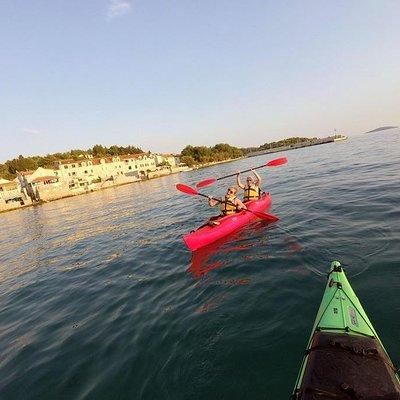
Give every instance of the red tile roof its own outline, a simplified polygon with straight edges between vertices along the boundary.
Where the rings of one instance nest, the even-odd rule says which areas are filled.
[[[61,159],[63,160],[58,160],[55,162],[61,165],[63,165],[73,163],[77,163],[77,161],[73,159]]]
[[[137,159],[145,157],[143,156],[149,157],[149,154],[147,153],[142,153],[138,154],[130,154],[118,156],[121,158],[119,159]]]

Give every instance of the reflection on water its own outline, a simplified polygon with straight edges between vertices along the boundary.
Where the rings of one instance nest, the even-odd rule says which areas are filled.
[[[282,247],[284,252],[296,253],[302,251],[302,247],[297,239],[293,235],[287,234],[288,230],[283,228],[276,224],[269,224],[264,221],[258,221],[249,225],[243,229],[223,238],[212,244],[198,250],[192,252],[191,264],[188,270],[195,279],[202,277],[211,271],[227,264],[227,261],[224,262],[224,255],[235,253],[245,262],[252,260],[268,260],[269,256],[268,247],[269,237],[271,230],[282,236]],[[246,254],[239,253],[244,251]]]
[[[265,189],[273,194],[272,212],[281,218],[276,225],[258,221],[215,244],[191,254],[184,246],[182,236],[200,225],[214,213],[203,200],[186,196],[174,190],[177,182],[191,185],[209,176],[221,176],[277,157],[266,156],[224,164],[205,169],[92,193],[0,215],[0,348],[4,349],[0,361],[0,399],[141,399],[288,398],[323,290],[327,270],[333,259],[340,259],[394,361],[400,361],[397,344],[400,321],[392,311],[400,308],[398,297],[400,270],[398,266],[400,223],[399,134],[376,136],[288,152],[288,165],[261,171]],[[206,190],[217,197],[226,190],[227,180]],[[334,148],[335,160],[330,157]]]

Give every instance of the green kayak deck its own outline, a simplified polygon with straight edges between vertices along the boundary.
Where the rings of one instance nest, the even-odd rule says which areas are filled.
[[[350,400],[360,399],[367,400],[400,400],[400,384],[396,369],[390,359],[372,324],[347,279],[344,271],[339,262],[335,260],[332,264],[324,294],[317,315],[299,372],[293,394],[291,398],[295,400],[337,399]]]

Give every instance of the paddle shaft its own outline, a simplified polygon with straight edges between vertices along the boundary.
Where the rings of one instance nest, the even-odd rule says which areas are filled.
[[[287,159],[286,157],[282,157],[277,159],[271,160],[268,163],[242,171],[240,172],[248,172],[257,169],[265,167],[270,167],[282,165],[287,163]],[[204,180],[196,184],[196,187],[201,188],[199,187],[204,187],[212,184],[220,180],[235,176],[235,175],[239,175],[240,171],[239,173],[235,173],[229,174],[228,175],[217,178],[212,178]]]
[[[186,185],[182,184],[177,184],[176,186],[177,190],[190,195],[193,196],[198,195],[210,199],[210,198],[210,197],[204,194],[200,193],[192,188]],[[273,222],[279,220],[276,216],[256,211],[248,210],[247,208],[242,210],[247,211],[251,213],[259,218]],[[229,201],[224,200],[220,200],[213,197],[211,197],[211,199],[212,199],[218,203],[225,203],[230,204],[236,207],[237,206],[233,203]]]
[[[255,169],[259,169],[265,167],[266,165],[267,164],[262,164],[264,165],[259,166],[249,169],[241,171],[239,172],[242,173],[251,171]],[[230,174],[219,178],[216,178],[216,182],[217,181],[227,178],[232,177],[238,175],[238,173],[232,173],[234,174]]]
[[[212,197],[211,198],[211,199],[217,201],[219,203],[224,203],[232,205],[236,207],[237,206],[233,203],[229,201],[224,200],[220,200],[216,198]],[[203,197],[209,198],[210,197],[206,195],[201,193],[196,193],[199,195]],[[243,210],[247,211],[252,212],[251,210],[244,209],[240,209]]]
[[[219,203],[225,203],[225,202],[227,203],[235,206],[235,204],[228,201],[223,201],[213,197],[211,197],[212,200],[214,200],[218,202]],[[197,195],[207,198],[210,198],[209,196],[206,195],[201,193],[197,192]]]
[[[194,189],[189,186],[183,184],[178,183],[176,186],[177,190],[178,190],[186,194],[188,194],[192,196],[196,196],[196,195],[208,198],[209,198],[211,197],[202,193],[201,193]],[[222,203],[223,201],[213,197],[210,198],[212,199],[218,202]]]

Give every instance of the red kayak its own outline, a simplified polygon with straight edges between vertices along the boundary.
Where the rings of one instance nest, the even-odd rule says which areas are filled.
[[[220,225],[216,226],[204,226],[195,231],[188,234],[183,237],[184,242],[191,251],[194,251],[210,244],[218,240],[243,227],[253,221],[257,219],[257,216],[247,211],[241,211],[241,212],[226,216],[219,219]],[[270,208],[272,199],[270,194],[266,193],[258,200],[246,202],[246,205],[249,210],[257,212],[263,212]]]

